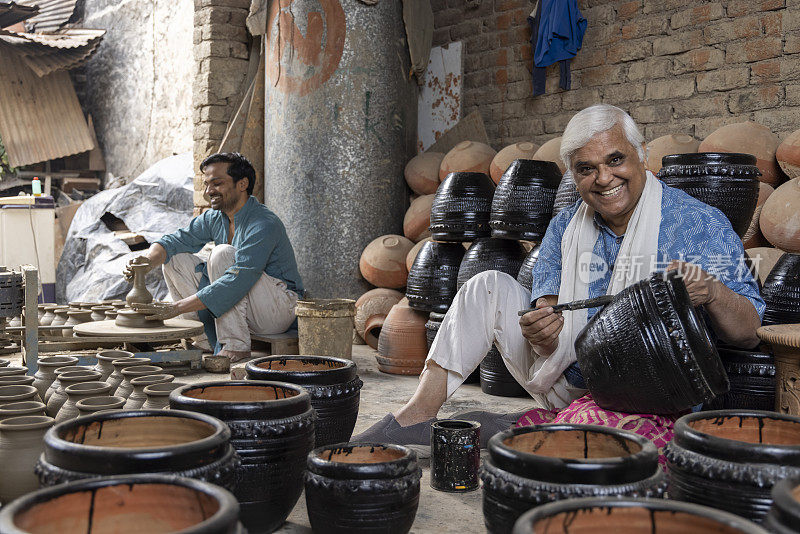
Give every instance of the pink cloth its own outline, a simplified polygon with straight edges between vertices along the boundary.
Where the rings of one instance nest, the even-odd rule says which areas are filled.
[[[589,393],[572,402],[568,407],[558,411],[551,411],[543,409],[534,409],[529,411],[518,420],[516,426],[520,427],[553,423],[586,424],[611,427],[631,431],[648,439],[654,443],[659,453],[659,463],[663,469],[666,465],[666,461],[663,455],[663,448],[672,439],[674,422],[681,415],[671,416],[664,416],[649,414],[631,414],[606,410],[598,406],[593,400]]]

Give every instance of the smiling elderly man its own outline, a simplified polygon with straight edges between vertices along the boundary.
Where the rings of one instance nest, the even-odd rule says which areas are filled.
[[[533,288],[530,294],[511,276],[494,270],[474,276],[459,290],[430,350],[417,390],[409,402],[394,414],[388,415],[355,439],[402,444],[428,444],[430,423],[446,400],[475,369],[494,342],[512,376],[552,415],[578,401],[585,407],[590,400],[576,360],[574,342],[578,333],[598,308],[561,314],[553,311],[552,304],[614,294],[657,270],[676,269],[682,271],[693,306],[703,306],[709,325],[719,340],[749,349],[759,343],[755,333],[765,306],[753,277],[744,265],[742,244],[726,217],[718,210],[658,181],[645,167],[645,142],[633,119],[620,108],[603,104],[583,109],[571,119],[563,134],[560,154],[579,191],[581,200],[555,216],[542,241],[538,260],[533,269]],[[482,421],[482,443],[497,431],[514,424],[521,414],[492,414],[473,412],[456,416]],[[533,301],[536,309],[519,318],[516,311],[528,308]]]

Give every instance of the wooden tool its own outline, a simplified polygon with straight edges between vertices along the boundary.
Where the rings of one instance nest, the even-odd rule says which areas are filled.
[[[554,312],[565,310],[576,310],[604,306],[610,303],[613,299],[613,295],[605,295],[597,298],[573,301],[568,303],[557,304],[557,305],[552,306]],[[518,315],[522,316],[529,312],[536,310],[536,307],[518,311]]]

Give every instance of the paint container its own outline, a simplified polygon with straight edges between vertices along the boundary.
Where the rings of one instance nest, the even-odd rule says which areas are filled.
[[[456,420],[440,420],[431,424],[431,487],[439,491],[452,492],[467,492],[479,488],[478,472],[480,463],[480,424],[474,421]]]

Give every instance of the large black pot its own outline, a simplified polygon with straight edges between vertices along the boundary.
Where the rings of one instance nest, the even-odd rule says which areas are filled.
[[[693,197],[723,212],[740,238],[746,233],[756,207],[759,190],[759,177],[761,173],[756,165],[756,157],[749,154],[727,153],[689,153],[663,156],[662,167],[658,174],[658,178],[668,185],[683,190]]]
[[[318,418],[315,424],[315,447],[329,444],[349,441],[358,416],[360,401],[360,391],[364,382],[358,377],[356,364],[351,360],[326,356],[284,355],[258,358],[247,363],[245,367],[248,380],[263,380],[285,382],[302,386],[311,396],[311,405],[314,409]]]
[[[53,426],[44,436],[44,451],[35,468],[42,487],[89,478],[138,473],[167,473],[199,479],[231,489],[235,486],[235,471],[239,468],[240,460],[230,442],[232,432],[221,420],[202,414],[183,411],[142,410],[138,411],[111,411],[79,417]]]
[[[413,524],[419,501],[421,471],[417,464],[416,454],[408,448],[396,445],[365,443],[345,443],[336,445],[317,448],[308,455],[305,483],[306,503],[310,522],[314,533],[346,534],[353,533],[388,534],[403,534],[409,531]]]
[[[497,270],[516,277],[527,254],[522,244],[516,241],[494,238],[482,238],[474,241],[465,254],[461,262],[458,275],[458,288],[475,275],[488,270]]]
[[[431,241],[422,246],[413,263],[407,279],[406,292],[410,307],[419,311],[446,313],[457,291],[457,283],[459,268],[466,249],[459,243],[442,243]]]
[[[772,532],[779,534],[795,534],[800,531],[800,478],[794,477],[793,478],[781,480],[774,485],[771,492],[773,503],[771,508],[764,521],[765,526]]]
[[[766,305],[762,325],[783,324],[789,324],[800,323],[800,254],[786,253],[780,257],[767,277],[764,282],[761,293]]]
[[[221,381],[191,384],[172,391],[170,395],[170,410],[180,409],[207,414],[218,418],[227,424],[232,434],[231,443],[242,458],[241,466],[236,470],[236,483],[233,490],[241,506],[240,518],[250,532],[271,532],[280,527],[296,503],[302,491],[302,477],[306,456],[313,447],[315,415],[311,407],[309,395],[302,387],[282,382],[250,381]]]
[[[523,262],[516,277],[518,282],[530,292],[532,289],[532,269],[538,259],[540,249],[540,245],[536,244],[530,251]]]
[[[492,344],[492,347],[481,362],[479,368],[480,383],[481,389],[484,393],[494,396],[507,397],[521,397],[527,395],[526,391],[514,378],[508,370],[496,346]]]
[[[516,520],[527,510],[552,501],[582,497],[639,496],[662,496],[666,486],[666,478],[658,463],[658,455],[655,445],[644,437],[628,431],[607,427],[573,424],[552,424],[515,428],[494,435],[488,442],[489,456],[482,467],[484,520],[488,531],[493,534],[510,533]]]
[[[800,476],[800,417],[772,412],[749,410],[721,410],[693,413],[683,416],[675,423],[673,440],[664,448],[670,474],[669,487],[670,498],[719,508],[755,521],[762,521],[773,502],[770,492],[773,485],[784,478]]]
[[[0,534],[25,534],[33,532],[49,532],[61,534],[79,534],[109,532],[179,532],[183,534],[239,534],[244,532],[239,520],[239,504],[230,492],[216,485],[190,478],[159,474],[130,474],[71,482],[29,493],[4,506],[0,512]]]
[[[699,314],[692,305],[683,280],[674,270],[667,273],[655,273],[618,293],[610,304],[596,313],[577,337],[575,343],[577,359],[588,388],[597,404],[606,409],[632,413],[675,414],[729,391],[729,383],[717,351]]]
[[[454,241],[458,242],[471,241],[480,237],[489,237],[491,233],[489,223],[491,208],[495,187],[491,179],[485,173],[467,172],[455,172],[449,174],[438,188],[431,208],[430,225],[431,237],[436,241]]]
[[[730,390],[705,404],[705,408],[710,410],[729,409],[773,410],[775,405],[775,379],[776,371],[773,354],[718,347],[718,351],[730,382]]]
[[[553,208],[552,217],[554,217],[562,210],[572,205],[581,198],[574,181],[570,172],[564,174],[557,190]]]
[[[719,534],[766,534],[765,530],[756,524],[731,514],[703,506],[662,499],[638,498],[613,498],[586,498],[555,502],[534,509],[521,516],[514,528],[513,534],[574,533],[604,533],[651,534],[706,534],[712,532]]]
[[[512,162],[499,181],[492,202],[490,221],[492,237],[506,239],[534,241],[541,241],[551,218],[557,189],[562,178],[561,172],[555,162],[520,159]]]

